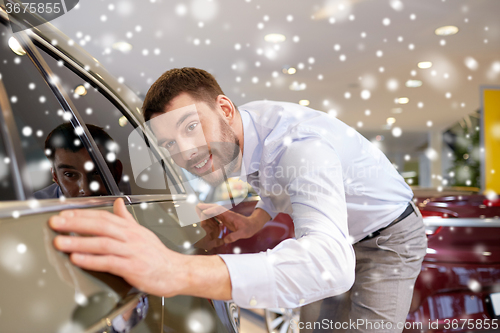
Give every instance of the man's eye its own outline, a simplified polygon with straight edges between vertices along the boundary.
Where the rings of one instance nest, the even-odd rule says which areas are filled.
[[[65,172],[64,175],[66,177],[74,177],[74,173],[69,172]]]
[[[195,130],[194,129],[198,124],[199,123],[194,123],[190,125],[189,125],[187,129],[189,131]]]
[[[167,142],[164,146],[165,148],[170,149],[175,143],[175,141],[169,141],[171,142]]]

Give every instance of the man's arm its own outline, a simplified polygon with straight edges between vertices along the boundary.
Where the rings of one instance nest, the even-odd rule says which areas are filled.
[[[294,222],[296,239],[287,239],[274,248],[261,253],[238,255],[220,255],[227,265],[232,283],[232,300],[241,307],[273,308],[278,307],[291,308],[310,303],[320,299],[340,294],[350,289],[354,281],[355,258],[348,231],[347,220],[347,211],[341,163],[336,151],[326,142],[319,137],[312,135],[308,138],[302,138],[285,147],[277,155],[281,157],[273,161],[275,171],[279,170],[287,172],[275,172],[271,180],[273,191],[280,189],[288,195],[292,208],[291,216]]]
[[[114,214],[105,211],[89,210],[73,210],[63,211],[60,215],[51,217],[49,224],[55,230],[61,232],[75,232],[79,234],[90,235],[95,237],[57,236],[54,241],[55,247],[60,251],[71,253],[70,258],[73,263],[82,268],[97,271],[108,272],[122,277],[133,286],[145,292],[160,296],[190,295],[198,297],[226,300],[231,299],[231,283],[228,270],[223,260],[218,256],[193,256],[180,254],[169,249],[149,230],[139,225],[127,210],[122,199],[116,199],[114,206]]]

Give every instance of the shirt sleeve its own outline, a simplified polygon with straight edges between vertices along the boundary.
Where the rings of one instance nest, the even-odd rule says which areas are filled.
[[[291,215],[294,222],[296,238],[283,241],[273,249],[256,254],[228,255],[221,255],[229,270],[232,286],[232,296],[235,303],[244,308],[273,308],[280,307],[293,308],[345,292],[350,289],[354,281],[355,258],[347,227],[347,213],[341,164],[335,150],[319,138],[294,142],[284,148],[281,156],[274,165],[275,169],[286,167],[287,172],[278,177],[276,171],[274,180],[289,196],[293,211]]]

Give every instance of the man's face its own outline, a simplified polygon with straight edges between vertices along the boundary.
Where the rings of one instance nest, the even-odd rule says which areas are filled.
[[[52,170],[52,174],[54,179],[58,184],[65,197],[80,197],[106,195],[108,194],[101,177],[86,149],[83,148],[75,152],[67,149],[57,148],[54,154],[54,162]]]
[[[155,114],[150,121],[151,128],[158,140],[159,145],[167,149],[174,160],[178,165],[194,175],[200,177],[212,186],[218,186],[224,179],[223,171],[227,175],[235,171],[239,163],[241,154],[238,139],[232,128],[226,121],[221,110],[211,108],[207,103],[194,100],[188,93],[182,93],[171,101],[164,114]]]

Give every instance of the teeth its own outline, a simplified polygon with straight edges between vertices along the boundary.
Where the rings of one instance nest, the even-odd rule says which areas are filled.
[[[206,160],[202,162],[197,165],[195,165],[196,168],[200,168],[204,166],[208,161],[209,158],[206,159]]]

